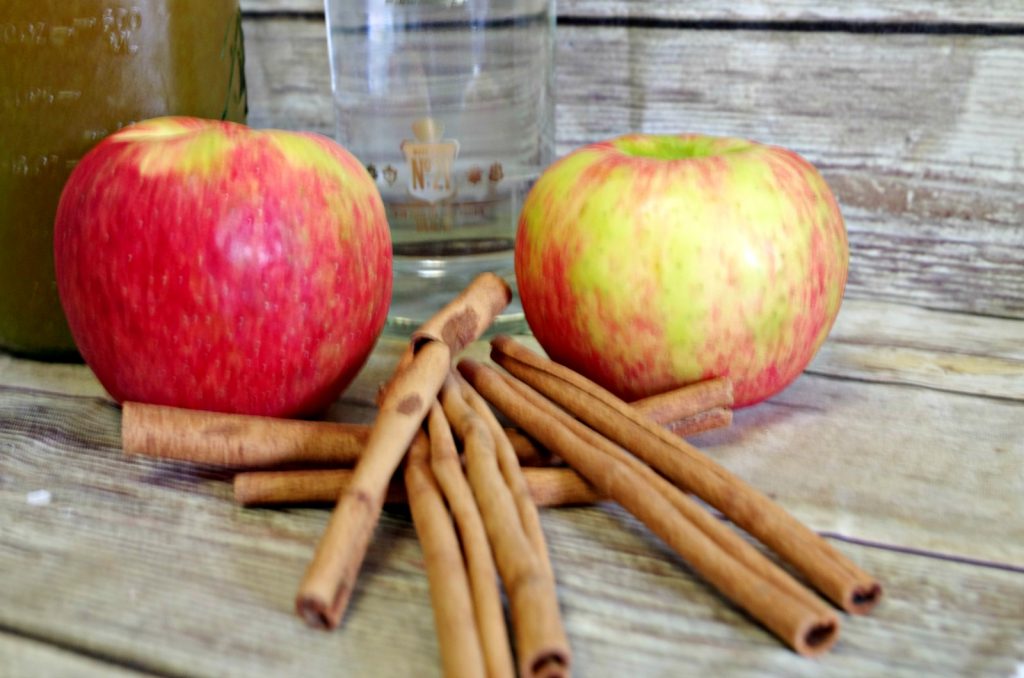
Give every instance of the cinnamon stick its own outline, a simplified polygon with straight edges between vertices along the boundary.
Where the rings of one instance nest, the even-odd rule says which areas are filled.
[[[466,566],[451,518],[430,468],[428,445],[420,438],[411,446],[406,460],[404,476],[413,523],[422,548],[428,581],[443,672],[447,678],[474,678],[485,675],[484,656],[470,592],[470,585]]]
[[[233,479],[233,490],[235,502],[244,506],[264,506],[337,502],[338,498],[351,484],[354,473],[353,469],[311,469],[305,470],[270,471],[253,471],[237,473]],[[387,488],[383,504],[406,504],[407,498],[404,485],[393,482]]]
[[[360,424],[299,420],[221,413],[125,401],[122,412],[122,446],[125,454],[237,468],[259,468],[295,464],[327,466],[352,466],[358,461],[370,432],[371,426]],[[551,454],[538,448],[531,440],[515,429],[505,429],[521,464],[549,464]]]
[[[639,474],[644,482],[672,503],[676,510],[718,544],[722,549],[756,573],[801,602],[825,619],[832,619],[838,629],[838,621],[833,613],[821,600],[766,557],[721,521],[712,515],[679,489],[636,457],[570,415],[542,395],[514,377],[506,377],[506,382],[522,398],[551,417],[591,447],[621,463],[628,465]]]
[[[673,422],[691,417],[711,409],[731,407],[734,401],[732,383],[728,377],[719,377],[698,382],[660,394],[643,398],[632,403],[633,406],[655,421],[662,423]]]
[[[416,348],[425,341],[433,340],[447,344],[453,357],[482,335],[496,316],[511,302],[512,292],[508,284],[494,273],[486,272],[475,277],[465,289],[413,332],[409,344],[400,358],[394,374],[400,373],[411,361]],[[382,386],[378,395],[378,403],[382,400],[391,386],[389,382]]]
[[[714,429],[727,427],[732,424],[733,414],[732,410],[724,407],[715,407],[696,414],[664,424],[667,430],[680,437],[686,437]]]
[[[703,499],[793,565],[814,587],[847,612],[861,614],[868,612],[880,599],[882,591],[880,584],[780,506],[681,439],[658,426],[617,397],[573,371],[544,358],[505,336],[492,341],[492,358],[509,372],[539,391],[610,439],[626,448],[681,487]]]
[[[297,420],[213,412],[125,401],[122,412],[122,446],[125,454],[237,468],[259,468],[293,464],[348,466],[356,463],[369,435],[370,427],[363,424]],[[731,424],[731,387],[728,380],[721,379],[681,388],[633,404],[675,434],[685,436]],[[543,465],[551,462],[551,455],[515,428],[504,428],[505,436],[509,439],[521,465]]]
[[[379,395],[379,412],[355,471],[352,484],[340,498],[301,584],[296,601],[297,612],[312,625],[331,629],[339,623],[346,607],[372,532],[379,518],[387,485],[451,367],[451,356],[479,336],[511,298],[511,291],[503,281],[492,274],[485,274],[476,278],[459,297],[451,302],[423,326],[388,384]]]
[[[383,402],[350,485],[341,496],[300,586],[296,601],[297,612],[312,626],[331,629],[339,624],[349,600],[372,533],[379,519],[387,487],[450,368],[450,351],[443,342],[429,341],[419,349],[411,362],[393,381],[392,386]]]
[[[512,296],[511,288],[502,278],[490,271],[477,275],[466,288],[450,302],[413,332],[411,344],[416,345],[425,340],[440,341],[448,345],[454,356],[481,336],[492,323],[495,317],[510,303]]]
[[[298,463],[352,465],[357,461],[369,435],[369,427],[364,425],[284,419],[259,416],[220,413],[130,402],[124,402],[122,412],[122,445],[125,454],[136,455],[213,465],[243,468],[253,468]]]
[[[641,473],[638,465],[624,461],[621,456],[606,451],[614,446],[607,441],[597,448],[575,433],[547,409],[536,406],[535,399],[523,397],[510,380],[491,369],[470,361],[462,361],[459,366],[461,372],[486,398],[507,416],[563,458],[593,484],[636,516],[678,553],[704,578],[801,654],[812,655],[825,651],[837,638],[838,621],[834,614],[819,603],[808,601],[806,596],[793,595],[791,588],[778,586],[773,579],[764,577],[759,569],[736,557],[705,531],[707,524],[696,525],[691,519],[692,512],[680,510],[681,502],[670,500],[664,489],[651,484],[650,474]],[[686,502],[692,502],[676,492]]]
[[[269,506],[278,505],[335,503],[338,497],[351,483],[353,469],[312,469],[273,471],[248,471],[235,474],[233,480],[234,500],[244,506]],[[595,504],[603,499],[600,493],[569,467],[527,467],[522,469],[531,498],[538,507],[561,507]],[[386,493],[384,503],[397,505],[407,503],[404,485],[391,482]]]
[[[571,656],[561,620],[553,578],[518,517],[517,506],[498,465],[494,440],[486,423],[467,405],[457,384],[449,380],[441,393],[442,404],[449,421],[463,442],[467,474],[495,555],[496,564],[508,596],[513,624],[520,676],[568,676]]]
[[[447,500],[458,529],[467,566],[476,622],[480,636],[487,676],[491,678],[511,678],[515,674],[497,579],[496,568],[483,520],[464,472],[449,425],[439,404],[435,400],[428,417],[430,445],[430,466]]]
[[[463,399],[488,428],[495,443],[495,453],[498,466],[515,503],[524,532],[531,543],[547,576],[554,580],[554,574],[550,561],[546,540],[542,529],[538,512],[522,469],[508,439],[493,412],[481,396],[462,378],[453,374],[451,378],[442,389],[458,388]]]

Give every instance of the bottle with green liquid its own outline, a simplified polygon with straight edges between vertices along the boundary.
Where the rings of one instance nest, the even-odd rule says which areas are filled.
[[[0,350],[40,359],[70,359],[77,355],[61,309],[54,278],[53,223],[61,189],[78,160],[103,137],[135,121],[165,115],[183,115],[245,122],[246,106],[243,35],[238,0],[3,0],[0,10]]]

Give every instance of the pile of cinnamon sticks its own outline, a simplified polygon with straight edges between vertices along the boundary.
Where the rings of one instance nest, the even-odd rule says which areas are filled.
[[[247,507],[336,502],[341,492],[351,484],[352,469],[364,449],[371,427],[361,424],[283,419],[192,410],[131,402],[123,404],[122,431],[123,447],[127,454],[224,467],[237,471],[233,476],[235,501]],[[712,379],[637,401],[632,405],[677,435],[687,436],[732,424],[732,389],[728,379]],[[532,497],[539,507],[586,505],[604,498],[573,470],[517,428],[505,427],[505,432],[519,461]],[[405,483],[392,481],[385,499],[385,504],[406,504]]]
[[[700,498],[789,563],[810,586],[847,613],[867,613],[881,597],[881,585],[776,504],[679,437],[731,422],[731,388],[727,380],[715,380],[630,405],[586,379],[504,336],[492,341],[492,358],[505,372],[465,359],[453,370],[452,357],[478,338],[511,297],[506,283],[486,273],[415,333],[390,382],[381,391],[378,416],[372,427],[203,413],[126,403],[122,427],[125,452],[246,468],[302,463],[334,466],[355,463],[355,469],[251,471],[235,476],[236,499],[245,504],[338,500],[334,512],[298,591],[296,609],[309,624],[330,629],[340,623],[385,501],[408,501],[424,553],[445,675],[568,676],[572,658],[558,609],[554,576],[536,506],[592,502],[603,497],[619,502],[683,557],[698,574],[799,653],[812,656],[828,649],[837,638],[840,621],[832,608],[690,496]],[[505,586],[517,659],[513,661],[495,574]],[[519,429],[501,428],[491,405]],[[404,485],[391,482],[404,459]]]

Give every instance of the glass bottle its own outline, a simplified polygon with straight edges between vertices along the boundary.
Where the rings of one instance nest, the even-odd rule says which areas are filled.
[[[338,141],[360,158],[375,179],[385,201],[395,254],[393,298],[386,331],[396,335],[407,334],[454,296],[478,273],[492,270],[514,285],[513,258],[514,237],[522,201],[538,175],[552,161],[554,140],[553,59],[555,28],[555,0],[327,0],[328,37]],[[518,297],[496,321],[493,331],[516,332],[526,328]]]
[[[171,113],[244,122],[246,109],[243,38],[238,0],[2,0],[0,7],[0,349],[38,358],[61,359],[76,355],[56,291],[52,250],[53,220],[62,187],[79,158],[101,138],[134,121]]]

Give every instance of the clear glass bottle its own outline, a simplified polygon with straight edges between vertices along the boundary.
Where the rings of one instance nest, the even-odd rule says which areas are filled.
[[[338,141],[362,160],[377,183],[386,204],[395,254],[393,299],[386,332],[406,335],[456,294],[479,272],[494,271],[514,285],[513,258],[514,239],[521,203],[537,176],[553,160],[554,106],[552,91],[555,15],[554,0],[327,0],[328,34]],[[515,332],[526,328],[518,298],[496,321],[494,331]]]
[[[53,220],[62,187],[79,158],[101,138],[131,122],[160,115],[177,114],[245,121],[246,102],[243,40],[238,0],[2,0],[0,7],[0,349],[34,357],[61,358],[77,355],[56,292],[52,250]]]

